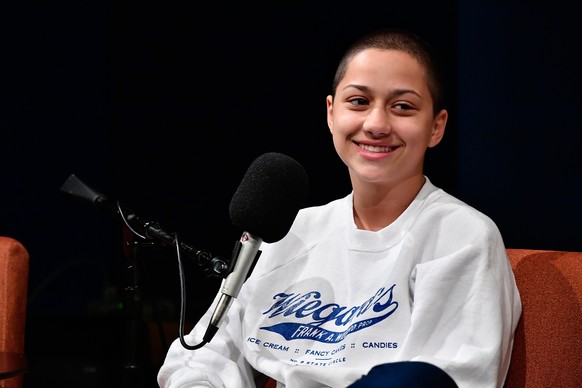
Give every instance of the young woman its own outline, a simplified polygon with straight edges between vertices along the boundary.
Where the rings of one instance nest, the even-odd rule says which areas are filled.
[[[382,30],[361,38],[348,49],[337,69],[331,95],[327,96],[327,121],[337,153],[349,171],[353,192],[325,205],[301,209],[287,235],[277,242],[261,245],[262,254],[250,276],[235,299],[221,328],[210,342],[197,350],[186,350],[178,340],[173,343],[157,378],[161,387],[209,387],[246,388],[255,386],[257,376],[263,375],[277,381],[279,387],[296,388],[324,387],[429,386],[489,387],[502,387],[508,369],[515,329],[521,313],[520,298],[499,230],[490,218],[433,185],[423,171],[426,149],[438,145],[444,135],[449,113],[444,109],[440,78],[430,50],[421,39],[407,32]],[[217,300],[186,338],[189,343],[200,343]]]

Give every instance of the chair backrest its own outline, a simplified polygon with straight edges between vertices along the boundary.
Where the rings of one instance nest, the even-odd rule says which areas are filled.
[[[29,268],[29,253],[19,241],[9,237],[0,236],[0,352],[19,353],[24,353],[25,337],[25,323],[27,303]],[[0,387],[22,387],[22,374],[5,380],[0,380]]]
[[[517,327],[510,366],[505,385],[506,388],[540,388],[544,387],[577,388],[582,387],[582,252],[573,252],[518,249],[506,249],[513,269],[523,305],[522,315]]]

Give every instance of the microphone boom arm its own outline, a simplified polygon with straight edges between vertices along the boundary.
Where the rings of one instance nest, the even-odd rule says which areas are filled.
[[[70,199],[75,202],[86,205],[90,205],[98,210],[107,212],[115,216],[119,215],[124,223],[133,234],[142,239],[161,243],[168,246],[174,246],[175,240],[174,234],[164,231],[157,222],[150,221],[146,222],[142,220],[136,215],[128,209],[123,209],[118,200],[116,203],[117,206],[113,206],[110,200],[102,194],[94,190],[83,182],[72,173],[61,187],[60,191]],[[226,277],[228,273],[229,265],[222,257],[213,257],[208,251],[196,249],[181,241],[179,243],[180,250],[189,256],[195,259],[197,264],[202,268],[207,277]]]

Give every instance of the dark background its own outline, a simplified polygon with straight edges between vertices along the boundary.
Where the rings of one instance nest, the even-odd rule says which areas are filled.
[[[266,5],[181,2],[112,2],[104,1],[29,3],[1,6],[0,19],[2,37],[1,180],[0,233],[21,240],[31,255],[26,345],[31,367],[24,382],[30,387],[43,385],[99,387],[137,386],[122,372],[131,352],[137,351],[140,376],[152,387],[165,350],[165,343],[178,335],[174,326],[167,338],[158,336],[157,323],[178,319],[180,298],[178,259],[168,246],[141,247],[135,255],[125,255],[120,217],[69,201],[58,190],[71,173],[113,201],[118,200],[145,221],[155,221],[193,247],[210,251],[215,256],[228,257],[240,232],[229,223],[228,203],[252,160],[267,151],[283,152],[299,161],[309,174],[310,188],[306,206],[322,204],[350,192],[347,172],[333,149],[325,118],[325,101],[339,57],[348,44],[365,32],[387,25],[398,25],[417,31],[442,53],[447,72],[450,119],[444,141],[428,155],[426,173],[437,185],[489,215],[498,224],[508,247],[582,251],[581,222],[582,105],[579,46],[580,23],[574,10],[558,2],[542,5],[501,2],[447,0],[440,2],[384,2]],[[191,257],[183,257],[187,286],[187,323],[198,319],[219,289],[219,278],[209,278]],[[129,264],[136,260],[143,306],[136,330],[129,329],[122,305]],[[139,346],[128,345],[129,333],[136,334]]]

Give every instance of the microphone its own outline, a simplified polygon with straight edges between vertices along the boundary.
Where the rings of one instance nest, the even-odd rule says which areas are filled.
[[[237,297],[242,285],[249,275],[256,261],[261,253],[259,249],[263,241],[270,243],[278,241],[284,237],[288,232],[307,196],[308,190],[308,176],[302,165],[292,158],[281,153],[271,152],[260,156],[252,162],[230,202],[229,211],[230,218],[233,225],[243,230],[240,240],[236,243],[230,263],[232,270],[222,283],[220,297],[203,339],[206,343],[210,341],[218,329],[232,303],[233,299]]]

